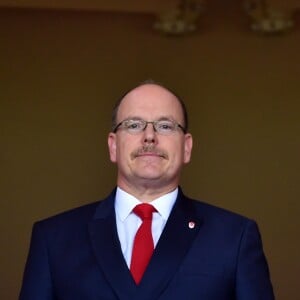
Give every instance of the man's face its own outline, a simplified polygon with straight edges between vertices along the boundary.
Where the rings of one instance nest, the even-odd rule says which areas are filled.
[[[118,168],[118,185],[123,188],[133,186],[140,185],[152,187],[169,187],[173,188],[178,185],[180,173],[182,166],[190,161],[192,145],[192,138],[190,134],[184,134],[180,128],[168,135],[163,135],[155,131],[152,124],[148,124],[144,131],[136,134],[130,133],[123,128],[119,128],[116,133],[109,133],[108,142],[111,161],[117,164]],[[123,99],[119,107],[117,115],[117,124],[127,119],[142,119],[146,121],[155,121],[163,119],[169,119],[174,121],[181,125],[185,125],[181,106],[176,97],[167,90],[157,85],[151,84],[147,84],[136,88],[127,94]]]

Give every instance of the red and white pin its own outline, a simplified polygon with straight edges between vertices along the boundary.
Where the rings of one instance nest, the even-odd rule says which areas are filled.
[[[195,222],[191,221],[188,223],[188,227],[191,229],[195,228],[196,225]]]

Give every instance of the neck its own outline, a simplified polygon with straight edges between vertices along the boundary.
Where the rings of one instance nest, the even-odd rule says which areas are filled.
[[[149,185],[137,185],[139,186],[134,185],[124,184],[124,182],[118,182],[118,185],[121,189],[137,198],[138,199],[142,202],[147,203],[152,201],[166,194],[171,192],[177,188],[179,184],[174,184],[162,187],[155,186]]]

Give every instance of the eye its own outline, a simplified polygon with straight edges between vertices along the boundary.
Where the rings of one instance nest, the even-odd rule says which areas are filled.
[[[143,126],[141,125],[143,125],[141,121],[137,120],[128,120],[125,124],[126,128],[129,130],[140,130]]]
[[[157,124],[157,129],[161,131],[173,131],[174,129],[174,124],[170,121],[159,121]]]

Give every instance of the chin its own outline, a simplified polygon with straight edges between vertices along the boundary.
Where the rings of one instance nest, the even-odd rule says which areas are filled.
[[[137,174],[136,172],[136,177],[142,179],[149,180],[153,180],[160,179],[162,176],[162,172],[138,172]]]

